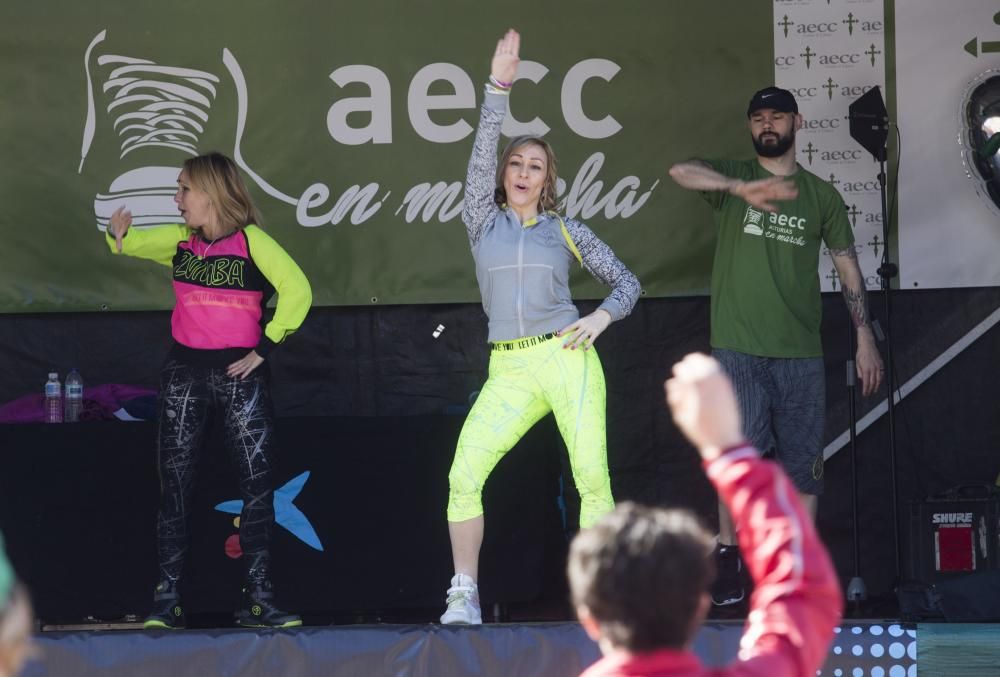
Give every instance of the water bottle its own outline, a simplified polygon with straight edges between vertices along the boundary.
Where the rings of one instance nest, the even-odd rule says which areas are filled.
[[[78,422],[83,408],[83,381],[81,376],[77,369],[73,368],[67,376],[65,383],[65,396],[64,400],[65,410],[64,422]]]
[[[57,372],[50,372],[44,389],[45,395],[45,402],[44,419],[46,423],[57,423],[62,422],[63,416],[62,389]]]

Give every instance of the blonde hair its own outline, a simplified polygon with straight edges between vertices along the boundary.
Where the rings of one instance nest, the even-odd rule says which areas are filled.
[[[527,135],[513,138],[506,147],[497,166],[494,200],[498,206],[502,206],[508,201],[503,183],[505,169],[509,162],[512,154],[525,146],[534,145],[542,149],[546,157],[546,175],[539,198],[538,211],[542,213],[555,210],[557,203],[556,185],[557,175],[556,158],[552,147],[542,137]]]
[[[252,224],[261,225],[260,215],[240,174],[233,160],[218,151],[190,158],[182,165],[192,185],[206,193],[209,198],[222,227],[228,230],[240,229]]]

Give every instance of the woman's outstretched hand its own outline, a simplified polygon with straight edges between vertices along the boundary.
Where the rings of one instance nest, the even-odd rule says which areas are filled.
[[[132,222],[132,214],[122,205],[115,210],[111,217],[107,228],[109,235],[115,239],[116,243],[116,249],[120,254],[122,251],[122,241]]]
[[[509,29],[497,43],[496,50],[493,56],[491,66],[491,73],[494,79],[503,84],[513,83],[519,62],[520,34],[513,29]]]

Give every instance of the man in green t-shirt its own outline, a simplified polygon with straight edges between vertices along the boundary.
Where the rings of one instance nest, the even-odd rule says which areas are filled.
[[[793,95],[785,89],[769,86],[753,95],[746,113],[756,157],[749,160],[693,160],[673,165],[669,174],[682,187],[699,191],[713,208],[718,231],[711,286],[711,343],[714,353],[734,381],[749,442],[764,452],[771,452],[784,465],[812,516],[823,487],[822,441],[825,421],[825,375],[820,334],[821,304],[818,268],[821,245],[829,249],[857,335],[856,371],[865,397],[875,392],[881,384],[883,369],[868,315],[864,279],[858,263],[853,234],[841,196],[832,186],[802,167],[795,160],[795,134],[803,122]],[[720,505],[719,576],[712,598],[717,605],[736,604],[744,599],[736,540],[729,514]]]

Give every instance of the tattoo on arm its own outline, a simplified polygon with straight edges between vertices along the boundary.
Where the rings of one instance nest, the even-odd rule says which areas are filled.
[[[857,259],[857,253],[853,246],[848,248],[830,249],[831,257],[845,257],[852,262],[852,266],[857,272],[857,278],[861,288],[857,288],[842,280],[842,292],[850,315],[855,328],[866,327],[870,326],[870,319],[867,306],[866,292],[863,279]]]
[[[857,253],[853,247],[849,247],[847,248],[842,248],[838,249],[832,248],[829,250],[832,257],[845,257],[856,260],[857,258]]]
[[[842,286],[842,292],[855,328],[865,327],[870,326],[870,319],[868,314],[866,298],[866,293],[864,289],[854,289],[848,286]]]

